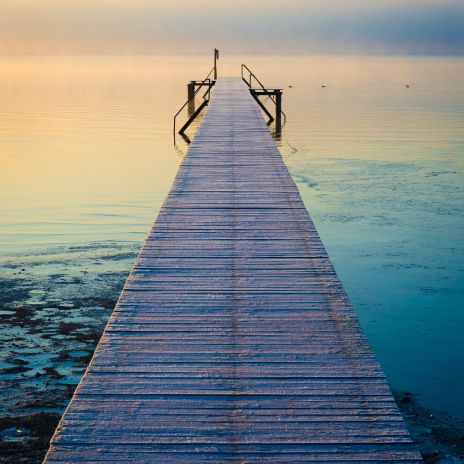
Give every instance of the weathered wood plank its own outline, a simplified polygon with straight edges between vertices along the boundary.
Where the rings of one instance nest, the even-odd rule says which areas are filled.
[[[380,367],[371,350],[306,209],[254,101],[238,79],[222,79],[217,82],[213,99],[176,177],[175,182],[142,249],[99,344],[94,357],[55,434],[46,461],[52,463],[77,462],[94,463],[211,463],[215,462],[280,463],[417,463],[421,460],[410,439]]]

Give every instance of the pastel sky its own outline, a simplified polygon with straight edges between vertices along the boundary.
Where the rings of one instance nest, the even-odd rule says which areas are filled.
[[[9,0],[0,0],[0,54],[21,53],[132,53],[200,53],[208,51],[215,46],[227,53],[369,53],[464,54],[464,0],[217,0]]]

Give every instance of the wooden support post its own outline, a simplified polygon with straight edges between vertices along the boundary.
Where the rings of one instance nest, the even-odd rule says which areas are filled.
[[[195,101],[194,97],[195,91],[195,81],[191,81],[191,82],[187,84],[188,102],[188,115],[191,116],[195,111]]]
[[[276,125],[279,129],[281,126],[282,120],[282,91],[278,89],[275,90],[276,104]]]

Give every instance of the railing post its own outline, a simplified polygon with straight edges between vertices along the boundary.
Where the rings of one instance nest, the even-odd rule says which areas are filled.
[[[276,124],[280,129],[281,124],[282,108],[282,91],[277,89],[275,90],[276,102]]]
[[[191,81],[191,82],[187,84],[187,89],[188,97],[187,95],[188,103],[188,116],[192,115],[195,111],[195,97],[194,99],[195,91],[195,81]]]

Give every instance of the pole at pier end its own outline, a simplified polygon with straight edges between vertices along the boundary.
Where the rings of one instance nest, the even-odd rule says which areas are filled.
[[[214,50],[214,80],[217,80],[217,62],[219,58],[219,51],[216,47]]]

